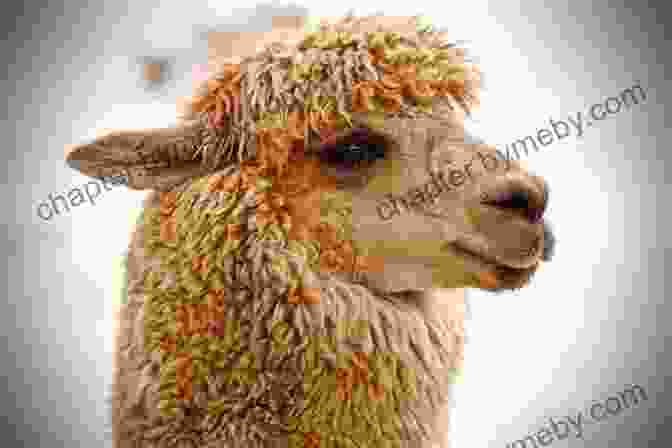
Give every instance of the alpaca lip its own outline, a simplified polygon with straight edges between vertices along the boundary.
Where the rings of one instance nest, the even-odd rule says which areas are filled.
[[[528,284],[539,267],[539,261],[535,262],[533,265],[526,268],[517,268],[505,265],[481,254],[475,252],[456,243],[448,245],[458,254],[477,265],[479,270],[485,270],[493,274],[497,282],[497,286],[493,288],[482,287],[480,288],[496,292],[506,290],[512,290],[521,288]]]
[[[475,260],[480,264],[484,264],[499,271],[505,271],[512,274],[519,273],[525,273],[531,269],[535,269],[538,264],[538,260],[534,262],[531,266],[521,268],[508,265],[484,254],[475,251],[456,242],[449,245],[451,247],[459,254]]]

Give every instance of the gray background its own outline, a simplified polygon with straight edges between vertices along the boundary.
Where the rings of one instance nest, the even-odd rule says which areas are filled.
[[[383,9],[386,14],[424,14],[450,30],[453,39],[469,39],[486,72],[488,90],[472,130],[491,144],[507,143],[547,126],[548,118],[563,119],[640,81],[647,94],[646,102],[589,128],[581,138],[572,135],[528,157],[529,167],[545,177],[553,188],[549,213],[559,241],[555,260],[544,267],[531,288],[512,294],[493,296],[478,291],[471,294],[472,315],[465,376],[458,390],[453,432],[454,447],[502,447],[539,429],[550,418],[562,417],[617,394],[632,383],[645,387],[649,401],[584,430],[584,440],[571,437],[550,446],[667,447],[664,419],[671,414],[669,400],[670,353],[663,348],[670,335],[670,307],[666,303],[666,257],[670,250],[670,182],[667,173],[670,133],[663,109],[670,104],[669,34],[663,28],[668,13],[661,7],[641,2],[559,2],[532,0],[521,2],[471,0],[467,2],[411,2],[368,2],[361,14]],[[144,194],[117,189],[101,194],[96,205],[84,204],[47,222],[37,217],[36,208],[51,193],[63,193],[87,180],[64,165],[63,146],[95,135],[96,127],[165,126],[174,116],[175,99],[191,93],[190,65],[205,62],[206,44],[199,30],[218,24],[268,26],[269,15],[283,6],[255,9],[220,1],[146,2],[33,2],[3,7],[1,52],[6,69],[0,82],[5,104],[2,119],[5,211],[0,219],[5,230],[7,299],[0,313],[0,374],[0,447],[45,447],[100,446],[105,440],[107,413],[105,398],[111,371],[111,311],[117,292],[113,283],[114,267],[126,244],[132,215]],[[175,59],[174,79],[160,91],[144,92],[134,60],[144,55],[166,55]],[[358,1],[305,3],[312,14],[341,14]]]

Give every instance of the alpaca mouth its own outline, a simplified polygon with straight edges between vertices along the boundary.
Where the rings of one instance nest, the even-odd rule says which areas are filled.
[[[483,289],[495,291],[510,289],[519,289],[528,284],[542,261],[548,261],[552,258],[556,240],[549,224],[543,217],[548,201],[549,190],[547,185],[538,191],[520,183],[509,182],[505,185],[481,196],[481,212],[476,214],[475,227],[480,236],[466,240],[456,241],[451,244],[453,251],[465,261],[468,267],[479,279],[478,286]]]
[[[487,274],[490,280],[487,284],[482,284],[478,286],[483,289],[495,292],[499,291],[519,289],[529,284],[533,276],[539,268],[542,257],[537,258],[530,266],[522,268],[518,267],[514,267],[503,263],[483,253],[477,252],[457,242],[450,244],[452,251],[462,258],[475,273],[480,274]]]
[[[553,258],[556,242],[555,236],[549,223],[544,219],[541,224],[543,228],[543,235],[530,250],[536,254],[527,266],[510,266],[506,261],[497,259],[491,255],[486,254],[485,251],[469,247],[466,243],[456,241],[446,246],[467,263],[469,269],[478,274],[486,274],[490,281],[480,284],[479,288],[495,292],[519,289],[527,285],[539,268],[541,261],[548,262]]]

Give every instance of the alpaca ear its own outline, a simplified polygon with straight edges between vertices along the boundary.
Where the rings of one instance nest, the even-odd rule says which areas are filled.
[[[166,190],[190,178],[207,174],[207,170],[196,156],[204,130],[203,125],[198,122],[164,129],[117,131],[97,138],[89,143],[75,145],[66,151],[66,163],[72,168],[90,177],[106,179],[114,178],[118,179],[129,188],[139,190],[147,189]]]

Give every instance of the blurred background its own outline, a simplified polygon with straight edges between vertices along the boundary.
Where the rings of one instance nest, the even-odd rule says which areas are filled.
[[[6,257],[6,299],[0,310],[0,443],[2,447],[39,447],[108,446],[106,397],[111,379],[112,310],[120,295],[119,263],[144,194],[117,187],[102,191],[93,206],[89,201],[43,220],[38,214],[38,206],[89,181],[64,165],[64,147],[94,137],[101,128],[166,126],[174,122],[178,97],[191,94],[199,64],[207,64],[207,30],[264,31],[274,15],[341,15],[352,9],[358,14],[423,15],[449,30],[451,39],[467,41],[485,73],[486,88],[481,109],[469,124],[470,131],[489,143],[501,146],[549,127],[549,119],[566,120],[640,82],[647,100],[584,129],[525,157],[528,167],[547,179],[552,188],[548,217],[559,239],[555,259],[543,267],[532,286],[516,293],[493,295],[478,291],[470,292],[471,317],[464,375],[456,393],[451,436],[454,447],[503,447],[547,425],[549,418],[564,418],[637,384],[646,389],[648,401],[584,429],[583,440],[570,437],[552,446],[668,447],[669,429],[662,426],[670,411],[670,333],[665,262],[670,252],[670,178],[665,169],[669,165],[670,113],[669,33],[665,32],[666,6],[641,1],[552,2],[547,0],[443,2],[417,0],[413,2],[367,1],[268,3],[206,1],[172,2],[119,0],[112,2],[28,2],[3,7],[0,50],[6,65],[0,84],[5,103],[1,122],[5,160],[2,194],[9,205],[0,216],[6,239],[0,241]],[[144,62],[158,63],[146,73]]]

